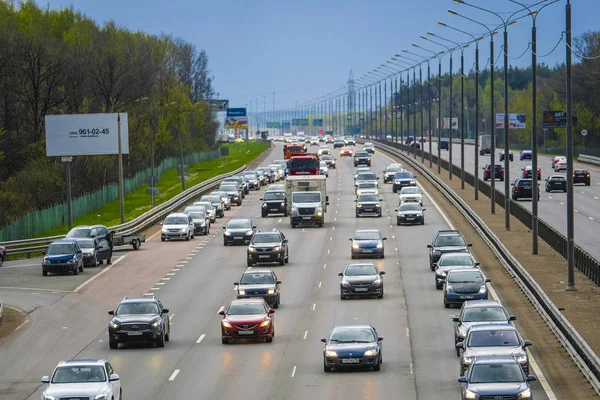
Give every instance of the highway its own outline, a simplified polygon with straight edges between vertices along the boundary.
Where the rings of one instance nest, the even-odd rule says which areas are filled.
[[[396,227],[394,210],[399,202],[390,185],[382,184],[383,218],[355,218],[352,158],[339,159],[337,149],[338,169],[331,169],[327,184],[330,202],[324,228],[292,228],[283,216],[260,217],[260,192],[251,192],[241,207],[235,207],[214,225],[210,236],[197,238],[189,242],[161,242],[158,237],[151,237],[141,250],[127,253],[108,271],[77,293],[66,293],[50,305],[41,305],[28,315],[29,323],[19,332],[0,344],[0,399],[39,399],[43,388],[38,378],[50,374],[58,361],[73,358],[107,358],[121,377],[124,396],[128,399],[221,399],[228,398],[271,399],[341,398],[348,399],[459,399],[458,360],[455,354],[450,316],[458,311],[443,308],[441,293],[435,289],[433,276],[428,266],[427,245],[436,231],[448,228],[448,222],[427,196],[423,201],[427,209],[425,225]],[[252,217],[260,230],[281,229],[289,239],[290,263],[283,266],[273,266],[282,282],[281,306],[275,313],[276,336],[273,343],[246,342],[221,345],[218,310],[235,297],[233,284],[245,269],[245,246],[224,248],[219,227],[231,216]],[[172,336],[164,349],[135,344],[109,351],[107,340],[108,309],[115,308],[123,296],[157,295],[171,314]],[[326,337],[333,326],[342,323],[370,323],[384,338],[382,368],[380,372],[366,371],[323,373],[321,337]],[[356,228],[378,228],[387,238],[385,259],[375,261],[385,274],[385,295],[384,299],[340,300],[338,274],[351,261],[349,238]],[[373,170],[379,174],[392,161],[377,152],[373,157]],[[533,385],[535,399],[548,399],[538,382]],[[263,165],[280,158],[281,146],[277,145]]]

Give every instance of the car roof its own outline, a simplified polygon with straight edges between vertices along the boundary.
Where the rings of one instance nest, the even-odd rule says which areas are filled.
[[[75,365],[104,365],[104,363],[108,361],[104,359],[74,359],[72,360],[64,360],[59,362],[58,366]]]
[[[119,303],[130,303],[134,302],[138,303],[143,302],[149,302],[147,303],[157,302],[157,299],[154,297],[126,297]]]
[[[503,307],[498,301],[494,300],[469,300],[471,301],[467,301],[463,304],[465,304],[464,308],[468,308],[483,307],[491,308],[496,307],[503,308]]]
[[[276,233],[279,234],[282,232],[278,230],[268,230],[266,231],[258,231],[254,234],[256,235],[260,235]]]
[[[470,258],[474,258],[471,253],[462,251],[463,252],[459,252],[457,251],[455,252],[451,252],[443,253],[440,257],[440,258],[444,257],[461,256],[468,255],[472,257]]]
[[[494,355],[492,356],[477,356],[475,359],[474,364],[503,364],[512,363],[517,364],[518,362],[514,356],[502,355],[498,356]]]
[[[249,267],[244,271],[244,275],[246,273],[273,273],[274,271],[272,269],[264,267]]]
[[[184,212],[174,212],[176,213],[172,213],[167,216],[167,217],[174,216],[178,216],[187,217],[188,215]]]
[[[78,241],[74,238],[62,238],[64,239],[59,239],[52,242],[51,244],[72,244],[77,242]],[[80,238],[83,239],[93,239],[91,238]]]
[[[248,221],[252,222],[252,220],[251,218],[243,217],[233,217],[226,223],[228,224],[233,221]]]
[[[371,325],[367,324],[337,324],[339,325],[335,325],[333,329],[355,329],[366,328],[370,329],[374,328]]]
[[[478,324],[470,326],[470,332],[477,331],[500,330],[506,330],[506,331],[510,330],[517,331],[516,327],[514,325],[510,324]]]

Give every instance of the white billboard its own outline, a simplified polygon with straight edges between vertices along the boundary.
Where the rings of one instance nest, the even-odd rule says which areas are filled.
[[[521,113],[509,113],[509,129],[526,129],[526,115]],[[504,113],[496,113],[496,129],[504,129]]]
[[[100,113],[98,114],[47,115],[45,119],[46,141],[47,156],[72,156],[95,155],[111,155],[118,154],[118,130],[117,121],[119,113]],[[122,154],[128,154],[128,119],[126,113],[120,113]]]
[[[444,117],[442,120],[442,129],[449,129],[450,121],[449,117]],[[458,130],[458,121],[459,121],[458,117],[453,117],[452,120],[452,129]],[[439,118],[436,118],[436,123],[439,129]]]

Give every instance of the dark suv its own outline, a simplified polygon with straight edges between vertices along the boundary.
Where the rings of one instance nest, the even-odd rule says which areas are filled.
[[[359,165],[364,165],[371,166],[371,159],[369,153],[366,151],[357,151],[354,156],[354,166],[356,167]]]
[[[132,342],[151,342],[156,343],[157,347],[164,347],[166,342],[170,340],[170,327],[168,315],[169,310],[165,308],[157,298],[153,297],[136,297],[130,298],[126,297],[121,301],[116,310],[111,310],[107,313],[113,317],[108,324],[109,346],[112,350],[118,348],[119,343]]]
[[[243,274],[239,281],[233,283],[237,288],[237,299],[259,297],[264,299],[271,308],[278,308],[280,303],[280,287],[281,281],[278,280],[277,276],[273,270],[264,268],[249,267]]]
[[[255,232],[256,227],[251,219],[247,218],[231,218],[228,222],[223,228],[224,229],[223,238],[224,246],[235,244],[245,244],[249,243],[253,236]]]
[[[392,189],[394,193],[400,190],[404,187],[409,186],[416,186],[416,178],[413,173],[406,171],[401,172],[396,172],[393,178],[392,185]]]
[[[427,245],[430,250],[429,258],[431,271],[435,270],[435,265],[443,253],[468,251],[468,249],[472,244],[467,242],[462,234],[457,230],[441,230],[436,233],[431,244]]]
[[[278,262],[280,266],[289,262],[289,258],[288,241],[281,231],[276,230],[274,231],[260,231],[255,233],[249,245],[247,252],[247,264],[249,267],[259,263],[268,262]]]
[[[497,164],[496,163],[495,168],[494,179],[499,179],[500,181],[504,181],[504,169],[501,165]],[[483,177],[484,181],[487,181],[491,179],[491,164],[487,164],[483,169],[484,169]]]
[[[266,217],[272,213],[283,213],[284,216],[288,217],[287,204],[286,193],[282,191],[266,191],[263,196],[260,200],[263,202],[261,208],[261,213],[262,217]]]
[[[512,193],[511,195],[512,199],[516,201],[522,198],[532,198],[533,194],[532,188],[533,186],[532,179],[520,178],[511,183],[512,187]],[[538,187],[538,200],[539,202],[540,196],[539,184]]]

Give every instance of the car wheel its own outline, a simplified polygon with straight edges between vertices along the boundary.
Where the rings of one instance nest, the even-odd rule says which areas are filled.
[[[98,256],[94,256],[94,260],[93,264],[95,268],[99,263],[97,257]],[[1,262],[0,265],[1,267]]]
[[[170,324],[169,326],[168,333],[165,333],[165,341],[168,342],[170,341]]]
[[[425,218],[421,219],[421,225],[424,225],[424,219]]]
[[[247,266],[250,267],[252,267],[253,266],[253,262],[250,260],[247,261]]]
[[[78,271],[80,272],[84,272],[84,270],[83,263],[80,267],[79,265]]]
[[[279,307],[279,299],[277,299],[273,304],[273,308],[276,309],[280,308]]]
[[[356,214],[356,218],[359,218],[360,215],[357,213]]]
[[[109,339],[109,348],[112,349],[118,349],[119,342],[118,341],[113,339]]]
[[[187,241],[191,240],[190,239],[190,237],[189,232],[185,239]]]
[[[195,233],[193,230],[191,233],[191,239],[195,239]]]
[[[285,257],[282,255],[279,261],[279,265],[282,266],[285,264]]]
[[[164,242],[165,242],[166,239],[161,237],[161,241]]]
[[[285,263],[289,263],[289,252],[290,251],[286,252]]]
[[[43,273],[43,276],[48,276],[48,272],[47,271],[43,271],[42,275]]]
[[[381,367],[381,362],[379,359],[376,364],[373,368],[374,371],[380,371]]]
[[[268,213],[267,212],[263,210],[261,213],[261,215],[263,218],[268,216]]]
[[[224,238],[223,243],[224,246],[228,246],[228,244],[226,240]]]
[[[296,228],[296,224],[292,223],[291,226],[293,229]]]
[[[78,268],[76,268],[72,271],[73,273],[73,275],[78,275]]]
[[[444,300],[444,307],[446,308],[450,308],[450,304],[447,303],[445,299]]]
[[[383,288],[381,294],[377,296],[380,300],[381,299],[384,297],[384,293]]]
[[[459,357],[460,357],[460,349],[456,348],[456,356]]]
[[[288,213],[287,208],[284,212],[284,217],[288,217],[289,214]]]
[[[160,335],[160,337],[156,339],[156,343],[157,347],[162,348],[165,346],[165,337],[164,335]]]
[[[267,337],[266,339],[266,343],[272,343],[273,341],[273,337]]]
[[[222,344],[229,344],[229,339],[222,338]]]
[[[400,220],[397,220],[397,226],[400,226],[401,224]]]
[[[437,290],[441,290],[442,288],[442,286],[436,283],[436,288]]]
[[[564,189],[563,192],[566,193],[567,191],[567,189]]]
[[[325,361],[323,366],[324,372],[328,373],[332,371],[331,367],[328,367],[325,363]]]

